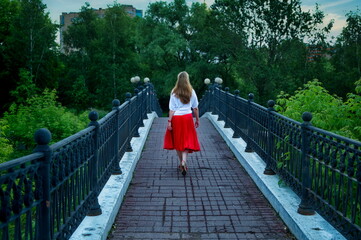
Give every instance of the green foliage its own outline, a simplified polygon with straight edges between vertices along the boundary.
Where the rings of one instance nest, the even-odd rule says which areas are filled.
[[[361,77],[359,80],[355,82],[356,87],[355,90],[356,94],[352,93],[347,94],[348,100],[346,101],[347,111],[347,117],[351,119],[352,119],[352,125],[348,126],[347,131],[356,139],[361,140]]]
[[[36,86],[33,82],[33,78],[28,70],[24,69],[20,69],[20,78],[17,84],[17,86],[15,90],[11,91],[11,95],[15,98],[15,102],[18,104],[24,104],[28,98],[29,98],[35,95],[38,90]]]
[[[337,38],[332,57],[331,62],[334,68],[334,70],[325,82],[325,86],[329,87],[330,91],[335,93],[342,97],[346,98],[347,94],[353,92],[354,87],[353,84],[355,81],[361,77],[361,10],[350,11],[346,16],[346,20],[347,24],[343,29],[341,34]],[[328,84],[329,81],[332,84]]]
[[[311,112],[313,115],[312,124],[317,127],[344,136],[355,139],[361,139],[360,130],[360,121],[361,95],[351,94],[350,93],[348,101],[344,103],[341,98],[330,94],[326,89],[322,87],[322,83],[317,80],[313,80],[304,85],[304,88],[295,91],[295,95],[291,96],[282,92],[278,96],[276,108],[277,111],[286,116],[301,122],[303,121],[301,117],[303,112]],[[361,80],[356,83],[359,88]]]
[[[8,130],[9,126],[6,120],[0,119],[0,163],[2,163],[8,160],[13,152],[13,148],[6,136],[5,133]]]
[[[119,4],[115,3],[106,10],[104,18],[98,18],[88,3],[82,8],[76,23],[75,21],[64,34],[65,51],[68,55],[64,56],[64,61],[67,71],[65,74],[63,82],[59,89],[61,101],[71,107],[79,110],[94,107],[107,108],[114,98],[124,99],[125,92],[129,91],[131,86],[129,81],[130,77],[135,75],[138,71],[137,63],[134,49],[133,36],[133,23],[124,11],[123,7]]]
[[[45,13],[46,6],[41,0],[23,1],[16,1],[0,0],[0,7],[1,14],[0,21],[0,63],[2,70],[0,73],[0,81],[3,83],[0,91],[0,103],[2,107],[8,107],[14,99],[9,93],[19,86],[19,82],[23,81],[24,71],[28,71],[36,87],[42,90],[47,87],[52,89],[57,87],[60,66],[55,42],[58,25],[52,23],[48,14],[49,13]]]
[[[40,128],[48,128],[52,134],[52,142],[56,142],[65,138],[85,128],[89,121],[85,122],[80,121],[78,117],[72,113],[68,111],[58,103],[56,101],[56,91],[44,90],[42,94],[33,96],[26,100],[26,104],[13,104],[10,108],[9,112],[5,113],[4,119],[8,124],[8,128],[4,131],[11,144],[17,148],[17,150],[32,150],[35,145],[34,136],[35,131]]]

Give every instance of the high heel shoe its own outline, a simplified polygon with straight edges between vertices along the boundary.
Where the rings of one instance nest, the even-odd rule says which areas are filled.
[[[181,166],[182,175],[185,176],[187,173],[188,167],[186,165],[185,161],[182,161]]]

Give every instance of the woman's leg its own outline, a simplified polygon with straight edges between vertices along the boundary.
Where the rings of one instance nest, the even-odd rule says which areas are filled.
[[[181,152],[182,156],[182,163],[184,160],[185,165],[186,163],[188,154],[188,150],[183,151]]]
[[[188,152],[188,150],[183,151],[181,152],[182,154],[182,160],[181,164],[182,170],[182,175],[185,176],[187,172],[188,169],[186,165],[187,158]]]
[[[176,150],[179,160],[180,164],[182,163],[182,151],[180,151]]]

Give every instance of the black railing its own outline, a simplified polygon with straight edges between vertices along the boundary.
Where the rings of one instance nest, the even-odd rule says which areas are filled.
[[[155,111],[160,117],[162,113],[153,86],[149,84],[132,98],[129,93],[125,102],[121,106],[119,100],[113,100],[113,110],[97,122],[98,114],[92,111],[89,115],[90,122],[89,127],[61,141],[50,146],[51,134],[47,129],[40,129],[35,134],[35,139],[38,145],[32,154],[0,164],[0,224],[1,234],[0,239],[4,240],[13,239],[34,239],[38,240],[61,239],[68,239],[86,215],[100,215],[101,211],[97,198],[111,174],[122,174],[118,163],[126,151],[132,151],[130,143],[132,137],[139,136],[138,129],[142,124],[148,113]]]
[[[253,94],[250,94],[248,100],[239,97],[236,91],[234,95],[222,90],[215,85],[211,84],[200,102],[200,114],[207,112],[217,114],[220,119],[225,121],[225,127],[231,127],[234,132],[233,138],[242,137],[247,144],[246,152],[255,152],[267,163],[264,173],[269,175],[277,173],[283,181],[289,185],[301,198],[298,213],[311,216],[316,210],[348,239],[361,239],[361,142],[355,141],[312,126],[310,122],[313,116],[307,112],[302,115],[304,122],[300,123],[275,112],[273,108],[275,104],[271,99],[268,103],[268,109],[253,102]]]

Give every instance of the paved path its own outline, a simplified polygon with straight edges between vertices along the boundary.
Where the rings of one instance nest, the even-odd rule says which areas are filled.
[[[177,168],[178,162],[175,151],[162,150],[163,139],[167,118],[156,118],[151,129],[141,157],[136,168],[132,182],[108,238],[113,240],[124,239],[273,239],[295,239],[292,235],[285,230],[285,226],[234,156],[208,119],[201,118],[201,127],[197,130],[202,151],[190,154],[188,160],[189,172],[184,178]]]

